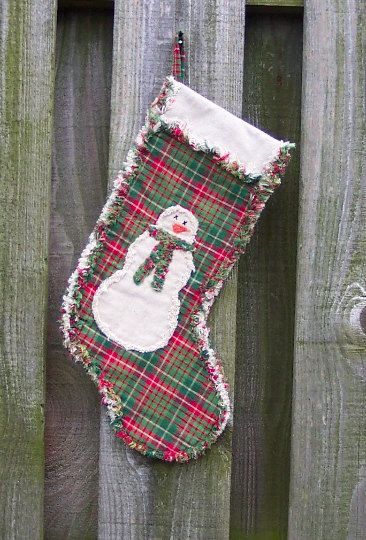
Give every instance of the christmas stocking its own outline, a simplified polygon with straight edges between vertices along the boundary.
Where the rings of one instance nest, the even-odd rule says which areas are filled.
[[[275,139],[211,102],[170,76],[148,111],[146,121],[114,183],[114,188],[101,214],[69,283],[63,306],[62,325],[66,345],[76,360],[81,361],[101,392],[103,402],[107,407],[115,434],[132,448],[148,456],[168,461],[186,461],[199,455],[216,440],[226,425],[230,412],[228,391],[216,352],[210,344],[207,318],[214,299],[252,235],[254,226],[269,197],[280,183],[293,145]],[[182,54],[181,43],[176,49]]]

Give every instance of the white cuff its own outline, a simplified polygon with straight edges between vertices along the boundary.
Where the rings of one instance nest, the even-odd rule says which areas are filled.
[[[175,124],[184,125],[191,138],[205,143],[207,147],[216,149],[220,155],[230,154],[230,161],[238,161],[244,165],[246,174],[261,174],[265,172],[266,167],[276,159],[284,142],[276,139],[227,111],[171,77],[169,78],[174,88],[174,99],[169,102],[161,119],[168,124]]]

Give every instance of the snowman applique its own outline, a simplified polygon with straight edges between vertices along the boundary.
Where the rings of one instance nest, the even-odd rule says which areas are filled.
[[[92,308],[96,323],[106,336],[126,349],[142,352],[150,352],[165,346],[171,337],[176,327],[180,307],[179,292],[186,284],[191,274],[195,269],[193,261],[193,246],[198,227],[198,221],[192,212],[176,204],[161,213],[155,225],[151,226],[130,245],[122,268],[103,281],[94,296]]]

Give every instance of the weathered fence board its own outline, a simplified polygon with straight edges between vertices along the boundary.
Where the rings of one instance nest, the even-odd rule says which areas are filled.
[[[236,401],[235,409],[233,481],[231,501],[232,522],[231,526],[232,538],[286,538],[288,510],[293,344],[293,335],[295,292],[300,123],[302,34],[302,18],[279,15],[247,15],[246,22],[244,85],[244,115],[251,122],[278,137],[298,143],[282,185],[269,201],[258,224],[257,230],[239,266],[239,282],[237,332]]]
[[[52,113],[53,109],[53,67],[55,16],[56,10],[54,1],[26,0],[22,2],[3,1],[1,5],[0,28],[0,74],[1,169],[0,198],[1,203],[0,224],[0,266],[2,327],[0,365],[1,376],[0,381],[0,498],[1,502],[0,537],[4,539],[19,538],[41,538],[43,526],[43,496],[44,462],[43,439],[44,417],[43,413],[44,397],[43,373],[47,279],[48,226],[50,202]]]
[[[213,6],[208,2],[142,2],[136,6],[125,2],[115,2],[114,71],[112,97],[110,179],[115,175],[142,121],[144,111],[161,86],[163,77],[170,72],[172,36],[175,30],[182,29],[190,36],[187,44],[191,87],[237,114],[241,114],[242,92],[242,63],[244,39],[244,3],[237,1],[229,11],[225,2]],[[173,465],[150,462],[123,447],[120,441],[116,440],[106,420],[103,420],[101,434],[99,535],[101,539],[122,537],[137,538],[226,538],[229,533],[229,503],[231,463],[231,447],[229,431],[200,461],[186,465]],[[211,319],[214,337],[225,362],[227,374],[232,384],[234,380],[236,288],[236,280],[234,277],[220,300],[221,305]]]
[[[242,106],[244,37],[244,2],[237,0],[231,2],[230,11],[226,3],[220,1],[214,6],[210,0],[192,2],[178,1],[176,5],[176,28],[182,28],[186,31],[188,40],[187,49],[190,87],[237,115],[241,116]],[[229,425],[222,438],[208,451],[203,459],[174,470],[163,464],[156,465],[155,490],[157,495],[162,488],[169,497],[175,494],[174,498],[165,509],[163,525],[155,536],[177,538],[223,539],[229,537],[230,503],[230,487],[232,455],[231,450],[231,429]],[[231,397],[233,401],[235,358],[236,305],[237,280],[235,272],[225,287],[217,302],[209,319],[209,326],[212,331],[212,340],[220,354],[231,389]]]
[[[303,84],[301,190],[295,347],[294,398],[289,533],[289,539],[363,539],[366,533],[366,449],[365,332],[360,316],[366,305],[365,276],[366,265],[365,208],[365,146],[366,140],[365,105],[366,3],[357,1],[325,0],[321,3],[315,0],[305,2],[305,27]]]
[[[109,176],[111,183],[125,158],[129,148],[143,123],[147,107],[160,88],[162,79],[170,68],[172,29],[174,18],[174,2],[155,0],[151,2],[146,1],[135,4],[128,2],[115,2],[113,53],[113,73],[111,103],[111,118]],[[101,420],[99,519],[99,536],[102,540],[112,538],[147,538],[157,520],[152,509],[152,468],[147,459],[126,448],[120,439],[116,438],[103,409]]]
[[[74,365],[63,347],[59,325],[61,298],[69,278],[105,201],[107,182],[109,123],[110,115],[110,90],[112,55],[112,12],[70,11],[59,11],[57,40],[54,147],[53,156],[51,232],[50,239],[50,292],[47,374],[45,535],[50,539],[73,538],[95,538],[97,533],[99,434],[99,400],[95,386],[80,366]]]
[[[246,4],[248,5],[246,6],[257,6],[274,7],[278,8],[295,7],[303,7],[304,4],[304,0],[247,0]]]

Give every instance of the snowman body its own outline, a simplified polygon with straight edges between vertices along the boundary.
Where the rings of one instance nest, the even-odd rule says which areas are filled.
[[[95,294],[92,307],[95,320],[100,329],[110,340],[115,342],[127,349],[142,352],[151,352],[165,346],[173,334],[177,325],[180,308],[179,292],[186,284],[194,268],[193,257],[191,251],[174,250],[162,290],[158,291],[152,288],[153,272],[137,285],[133,279],[136,272],[158,243],[156,239],[149,235],[149,231],[144,231],[130,246],[126,256],[123,268],[115,272],[101,284]]]

